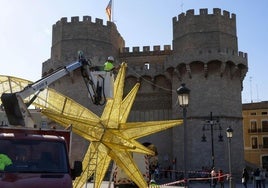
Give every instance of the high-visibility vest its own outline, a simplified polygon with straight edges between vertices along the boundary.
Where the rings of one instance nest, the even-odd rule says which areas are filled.
[[[149,188],[160,188],[160,186],[155,183],[151,183],[149,186]]]
[[[13,164],[12,163],[11,159],[6,155],[4,154],[0,154],[0,170],[4,170],[6,166]]]
[[[111,71],[114,67],[113,63],[112,63],[108,61],[106,62],[105,62],[104,66],[104,70],[107,71]]]

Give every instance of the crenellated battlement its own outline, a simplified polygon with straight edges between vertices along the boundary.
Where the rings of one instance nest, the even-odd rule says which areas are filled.
[[[173,17],[173,47],[174,53],[190,57],[192,57],[192,54],[197,52],[199,53],[200,49],[204,50],[209,49],[213,49],[223,51],[227,48],[237,54],[238,52],[237,38],[236,27],[236,18],[235,14],[230,14],[230,12],[224,10],[224,11],[218,8],[214,8],[213,13],[209,14],[207,9],[199,9],[199,14],[195,14],[195,11],[192,9],[185,12],[187,13],[182,13],[177,17]]]
[[[227,11],[222,11],[222,10],[218,8],[214,8],[212,14],[208,14],[208,9],[201,9],[199,10],[199,14],[195,14],[195,11],[192,9],[185,12],[187,13],[182,13],[177,17],[173,17],[173,29],[174,39],[176,39],[188,34],[197,34],[201,32],[205,34],[206,33],[219,32],[227,34],[227,35],[236,36],[236,16],[235,14],[231,14]]]
[[[111,54],[115,56],[118,52],[118,50],[124,46],[124,40],[121,36],[116,27],[115,23],[108,21],[105,23],[108,25],[105,25],[102,19],[96,18],[93,22],[91,16],[83,16],[82,19],[77,16],[69,18],[65,17],[62,18],[53,25],[52,34],[52,53],[51,55],[53,60],[56,60],[72,56],[77,53],[78,50],[82,50],[91,56],[96,55],[92,52],[91,48],[98,52],[99,56],[101,54],[105,56]],[[72,46],[69,49],[61,53],[59,53],[62,49],[62,45]]]
[[[139,55],[146,54],[144,55],[148,55],[148,53],[157,54],[161,53],[162,54],[170,54],[172,52],[171,45],[164,45],[162,49],[160,45],[154,45],[153,48],[153,50],[151,50],[150,46],[143,46],[141,50],[140,47],[136,46],[137,47],[132,47],[132,51],[131,52],[129,47],[122,47],[124,48],[120,49],[120,53],[125,55],[128,54],[135,54],[139,53]]]
[[[95,19],[95,22],[92,22],[92,18],[89,16],[83,16],[83,20],[80,20],[78,16],[76,16],[71,18],[69,22],[66,16],[62,18],[53,25],[53,32],[52,45],[56,44],[60,41],[65,40],[69,40],[70,38],[78,40],[82,39],[87,40],[91,40],[93,35],[94,36],[94,40],[105,41],[105,42],[113,40],[117,41],[119,37],[120,39],[118,40],[123,40],[119,33],[118,32],[115,24],[112,22],[107,21],[107,25],[104,25],[103,20],[98,18]],[[95,34],[98,33],[98,35]]]
[[[83,16],[81,21],[79,17],[79,16],[75,16],[70,18],[70,20],[69,22],[67,17],[64,17],[60,19],[60,20],[56,22],[57,23],[53,25],[53,27],[58,26],[64,24],[80,23],[81,24],[92,24],[96,25],[97,24],[101,26],[105,26],[110,27],[115,24],[113,24],[113,22],[108,21],[107,20],[106,25],[104,25],[103,20],[104,19],[95,18],[95,22],[92,21],[92,17],[90,16]]]
[[[199,14],[195,14],[195,10],[193,9],[189,9],[191,10],[186,11],[186,15],[185,13],[182,13],[176,17],[173,18],[173,22],[183,21],[185,19],[192,18],[194,16],[219,16],[225,18],[223,19],[231,20],[235,21],[236,19],[236,15],[234,14],[230,14],[230,12],[225,10],[222,11],[220,8],[214,8],[213,11],[213,13],[211,14],[208,13],[208,9],[199,9]]]

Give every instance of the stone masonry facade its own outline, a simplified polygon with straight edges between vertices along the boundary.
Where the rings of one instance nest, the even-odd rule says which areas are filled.
[[[233,173],[239,175],[245,164],[244,159],[242,121],[242,109],[241,92],[243,88],[242,83],[248,69],[247,60],[247,54],[239,51],[236,30],[236,15],[215,7],[210,15],[207,9],[202,9],[196,14],[194,10],[189,10],[173,18],[173,36],[172,45],[154,46],[151,50],[150,46],[129,48],[125,46],[125,42],[114,22],[109,22],[105,25],[101,19],[96,18],[94,23],[89,16],[84,16],[81,21],[76,17],[72,17],[70,21],[66,18],[61,19],[53,25],[53,31],[51,53],[51,57],[43,63],[42,71],[43,77],[58,68],[77,60],[77,51],[81,49],[94,65],[103,65],[107,57],[111,55],[115,57],[117,66],[124,60],[128,65],[124,91],[128,92],[136,82],[140,81],[141,85],[128,121],[142,121],[165,120],[182,118],[182,110],[177,103],[177,89],[183,82],[191,90],[190,97],[190,102],[187,112],[189,170],[199,170],[204,166],[211,167],[211,139],[208,135],[208,143],[201,142],[203,123],[208,119],[211,112],[220,120],[224,142],[218,143],[216,137],[219,132],[215,132],[215,168],[228,172],[228,143],[225,134],[226,128],[230,126],[234,129],[234,136],[231,143]],[[160,165],[164,168],[171,166],[176,170],[183,170],[183,126],[179,126],[141,139],[140,142],[151,142],[158,148]],[[63,94],[68,96],[87,107],[98,115],[102,112],[104,106],[94,106],[87,97],[87,91],[79,71],[57,81],[52,87]],[[77,136],[73,140],[72,160],[81,160],[89,143]],[[175,158],[176,164],[171,163]]]

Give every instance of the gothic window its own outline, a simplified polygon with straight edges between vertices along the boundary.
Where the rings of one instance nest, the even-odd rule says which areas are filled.
[[[150,68],[150,63],[149,62],[145,62],[144,64],[144,68],[145,70],[149,70]]]

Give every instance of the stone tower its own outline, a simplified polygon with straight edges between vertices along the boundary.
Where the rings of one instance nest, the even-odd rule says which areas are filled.
[[[78,17],[73,17],[69,23],[64,17],[53,26],[53,35],[51,53],[51,58],[43,63],[43,75],[76,60],[78,50],[83,50],[86,56],[91,59],[94,64],[99,65],[104,63],[106,56],[113,55],[119,63],[126,60],[128,66],[124,89],[127,93],[138,80],[142,84],[138,93],[130,115],[128,121],[140,121],[165,120],[182,118],[182,110],[178,107],[176,90],[183,82],[191,90],[190,99],[190,104],[187,110],[189,170],[200,170],[202,166],[211,167],[211,148],[209,134],[207,136],[208,143],[201,142],[203,124],[209,117],[210,113],[220,121],[224,142],[218,143],[216,139],[218,132],[215,132],[215,164],[217,169],[222,168],[224,172],[228,172],[228,151],[225,133],[226,128],[230,126],[234,129],[234,136],[232,140],[232,157],[234,173],[239,174],[244,166],[243,139],[242,130],[242,103],[241,99],[242,83],[247,71],[247,54],[238,51],[238,46],[236,30],[236,18],[234,14],[218,9],[213,9],[213,14],[208,14],[208,9],[200,9],[200,13],[196,15],[192,9],[173,18],[173,45],[155,46],[151,51],[150,46],[144,46],[142,50],[138,47],[133,47],[131,52],[129,47],[125,47],[124,40],[120,35],[114,23],[110,22],[104,25],[102,19],[96,19],[95,23],[91,22],[91,17],[85,15],[82,22]],[[159,155],[159,161],[162,167],[167,168],[171,166],[176,170],[183,170],[183,125],[178,127],[168,130],[140,139],[139,142],[150,142],[156,145]],[[87,92],[79,71],[62,79],[52,85],[55,89],[82,104],[97,114],[101,113],[102,107],[98,107],[91,104],[87,96]],[[87,143],[79,138],[72,143],[76,146],[71,159],[81,159],[82,154],[86,148]]]
[[[228,170],[228,148],[226,134],[226,128],[230,126],[234,129],[234,134],[230,150],[234,151],[232,157],[233,164],[232,167],[239,174],[244,165],[242,113],[242,103],[241,99],[242,83],[247,71],[247,54],[238,51],[238,45],[236,31],[236,16],[226,11],[221,12],[221,9],[214,8],[212,14],[208,14],[208,9],[200,9],[200,13],[195,15],[194,10],[188,10],[186,14],[182,13],[177,17],[173,18],[173,54],[168,61],[168,69],[174,68],[172,80],[173,91],[182,83],[186,83],[186,86],[191,90],[190,97],[190,104],[187,110],[188,124],[188,143],[189,169],[199,169],[203,166],[212,167],[212,162],[211,147],[210,143],[212,139],[207,135],[209,144],[201,142],[202,130],[204,124],[204,120],[209,120],[209,114],[212,113],[221,124],[224,142],[218,142],[217,137],[220,132],[214,132],[214,156],[215,166],[218,170],[220,168],[227,172]],[[183,152],[183,139],[182,131],[174,129],[174,154],[178,156]],[[174,104],[177,97],[173,95]],[[175,113],[182,114],[176,110],[173,108]],[[182,165],[181,160],[178,165]]]
[[[42,76],[45,76],[57,69],[76,61],[78,56],[77,51],[82,50],[87,58],[91,60],[92,64],[97,65],[103,65],[107,57],[111,55],[117,58],[119,49],[124,46],[124,41],[117,30],[116,25],[111,22],[107,22],[107,26],[103,24],[103,20],[96,18],[93,23],[90,16],[84,16],[80,22],[79,17],[72,17],[69,22],[65,17],[52,26],[52,38],[51,57],[47,61],[43,63]],[[97,106],[92,104],[92,102],[88,96],[88,92],[80,71],[81,70],[76,70],[76,71],[54,83],[53,83],[51,87],[63,94],[73,99],[77,102],[90,109],[97,114],[100,115],[103,109],[103,106]],[[72,153],[71,160],[82,160],[83,155],[87,148],[88,142],[75,135],[72,144]]]

